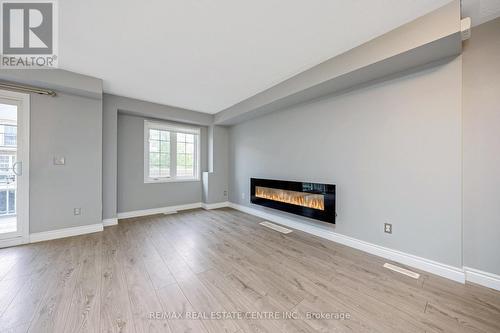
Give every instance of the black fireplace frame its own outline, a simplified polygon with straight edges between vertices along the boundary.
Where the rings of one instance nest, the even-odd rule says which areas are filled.
[[[336,200],[336,185],[332,184],[327,184],[279,180],[255,178],[251,178],[250,183],[251,203],[279,210],[298,215],[330,223],[335,224],[336,218],[335,202]],[[315,209],[268,199],[255,196],[255,188],[258,186],[286,190],[316,194],[320,194],[324,196],[324,210]]]

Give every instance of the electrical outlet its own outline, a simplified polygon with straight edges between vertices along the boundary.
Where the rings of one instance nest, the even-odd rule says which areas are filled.
[[[244,201],[245,199],[245,194],[243,191],[241,194],[241,197]]]
[[[224,191],[224,196],[226,197],[228,192],[226,191]]]
[[[54,156],[53,160],[53,164],[56,165],[65,165],[65,157],[63,156]]]
[[[81,208],[74,208],[74,215],[81,215]]]
[[[384,232],[387,233],[392,234],[392,224],[386,223],[384,223]]]

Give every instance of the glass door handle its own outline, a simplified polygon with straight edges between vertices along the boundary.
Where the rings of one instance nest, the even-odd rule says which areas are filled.
[[[15,175],[20,176],[22,175],[22,163],[23,162],[19,161],[13,164],[12,168]]]

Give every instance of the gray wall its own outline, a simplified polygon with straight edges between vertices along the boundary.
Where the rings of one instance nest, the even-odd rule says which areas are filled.
[[[118,198],[118,159],[118,129],[117,124],[119,112],[140,116],[205,126],[212,124],[213,120],[213,115],[201,113],[193,111],[134,99],[108,94],[103,94],[103,162],[103,218],[107,219],[116,218],[118,210],[117,206]],[[163,206],[158,206],[152,208],[165,207]]]
[[[35,94],[31,94],[31,113],[30,162],[30,229],[31,233],[90,224],[101,223],[102,202],[101,198],[102,132],[102,100],[60,93],[55,97],[48,97]],[[53,156],[65,156],[66,164],[62,166],[53,164]],[[78,216],[73,215],[73,208],[82,208],[82,214]]]
[[[249,206],[249,178],[256,177],[335,183],[338,187],[338,216],[337,225],[324,224],[287,215],[287,217],[306,223],[313,223],[341,234],[427,258],[458,267],[462,266],[461,177],[461,56],[447,63],[335,96],[270,114],[235,126],[230,129],[230,201]],[[393,235],[383,234],[383,222],[393,223]]]
[[[116,218],[117,208],[117,140],[118,130],[117,126],[118,118],[118,111],[112,99],[108,98],[109,95],[104,94],[103,103],[103,161],[103,185],[102,183],[103,211],[103,219]]]
[[[48,70],[0,70],[0,80],[56,90],[58,96],[52,97],[30,94],[30,233],[35,233],[70,227],[101,223],[102,199],[102,80],[95,78],[59,69]],[[66,164],[62,166],[53,164],[54,156],[65,156]],[[73,208],[81,208],[81,215],[75,217]]]
[[[208,204],[225,202],[228,200],[229,164],[229,148],[228,127],[214,125],[208,127],[208,172],[203,172],[203,202]]]
[[[118,153],[117,157],[118,165],[118,185],[117,208],[119,213],[125,212],[201,202],[202,200],[202,183],[200,177],[200,181],[186,182],[151,183],[144,184],[144,120],[147,118],[126,114],[119,113],[118,118]],[[201,146],[201,170],[207,170],[207,132],[206,127],[202,127],[200,142]]]
[[[464,265],[470,267],[500,275],[500,260],[497,256],[500,252],[500,18],[477,27],[472,30],[472,38],[465,44],[463,56],[463,74],[464,154],[463,158],[464,170]]]

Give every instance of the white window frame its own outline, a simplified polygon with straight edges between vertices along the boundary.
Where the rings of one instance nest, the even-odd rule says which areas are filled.
[[[181,125],[165,122],[146,120],[144,122],[144,183],[184,182],[193,181],[200,181],[200,141],[201,131],[199,127],[193,127],[186,125]],[[165,130],[175,134],[170,136],[170,176],[166,177],[149,177],[149,159],[150,155],[149,146],[149,130],[151,129]],[[182,177],[176,177],[177,159],[177,137],[176,133],[195,134],[194,145],[194,154],[193,158],[194,168],[194,176]]]

